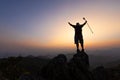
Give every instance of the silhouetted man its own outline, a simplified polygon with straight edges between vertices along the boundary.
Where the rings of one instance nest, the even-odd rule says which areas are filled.
[[[74,43],[76,44],[77,50],[78,52],[79,50],[79,42],[81,44],[82,50],[83,52],[84,50],[84,43],[82,33],[82,27],[87,23],[86,19],[85,22],[82,24],[76,23],[76,25],[72,25],[69,21],[68,24],[74,28],[75,30]]]

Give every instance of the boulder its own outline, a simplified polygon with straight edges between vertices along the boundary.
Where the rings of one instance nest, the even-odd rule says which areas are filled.
[[[42,70],[42,76],[47,79],[50,80],[69,80],[69,75],[67,63],[67,59],[65,55],[63,54],[61,54],[57,56],[52,59]]]
[[[79,52],[81,51],[77,52],[69,62],[69,64],[68,62],[70,74],[73,80],[93,80],[92,77],[92,75],[90,71],[89,70],[89,60],[88,55],[84,52]]]
[[[77,52],[69,62],[67,62],[67,59],[65,55],[63,54],[61,54],[55,57],[51,60],[50,61],[46,66],[44,66],[41,72],[42,72],[41,74],[43,78],[45,78],[47,80],[93,80],[92,74],[89,70],[89,60],[88,55],[84,52],[79,52],[81,51]]]

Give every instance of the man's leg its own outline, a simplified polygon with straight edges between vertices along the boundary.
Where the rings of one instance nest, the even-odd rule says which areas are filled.
[[[83,38],[80,43],[82,48],[82,51],[84,51],[84,45]]]
[[[79,48],[78,36],[75,36],[74,39],[76,46],[78,52]]]
[[[76,43],[77,51],[79,48],[79,43]]]
[[[84,47],[83,43],[81,43],[82,51],[84,51]]]
[[[79,43],[76,43],[77,51],[78,54],[80,52],[79,47]]]

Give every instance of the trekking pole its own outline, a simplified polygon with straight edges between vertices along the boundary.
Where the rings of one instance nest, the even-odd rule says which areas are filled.
[[[88,25],[88,21],[87,24],[89,28],[93,35],[93,32],[89,24]],[[83,16],[83,20],[85,20],[86,22],[86,20]]]

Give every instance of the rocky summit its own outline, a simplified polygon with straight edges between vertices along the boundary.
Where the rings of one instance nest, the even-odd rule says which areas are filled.
[[[120,80],[120,65],[119,65],[115,67],[107,68],[102,67],[104,66],[99,66],[94,69],[90,67],[89,58],[90,57],[86,54],[87,53],[82,51],[78,51],[68,60],[65,54],[60,54],[55,57],[51,59],[39,57],[30,56],[26,57],[12,57],[0,59],[0,80]]]
[[[58,55],[58,56],[53,58],[44,68],[43,66],[42,73],[42,77],[46,79],[47,80],[106,80],[105,77],[105,75],[103,74],[105,74],[103,66],[102,68],[98,68],[93,71],[90,71],[89,59],[88,55],[85,52],[77,51],[77,53],[73,56],[71,60],[67,62],[67,59],[65,55],[63,54]]]

